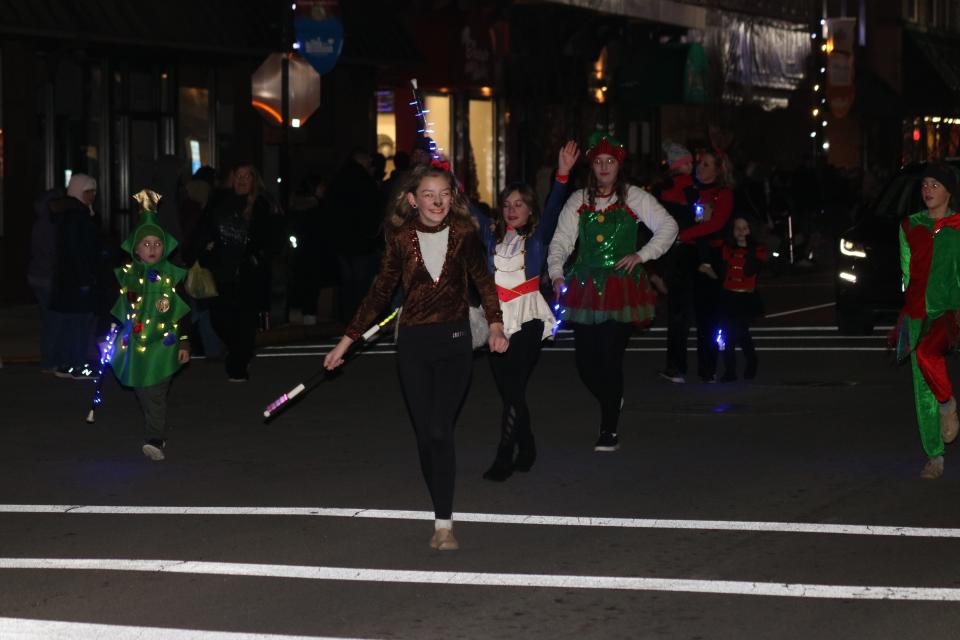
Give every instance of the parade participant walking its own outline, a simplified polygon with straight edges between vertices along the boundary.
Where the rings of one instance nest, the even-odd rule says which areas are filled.
[[[677,224],[652,195],[628,183],[621,175],[621,167],[626,155],[623,145],[611,135],[597,132],[590,139],[587,155],[592,167],[586,187],[573,193],[564,205],[548,254],[548,271],[561,306],[561,319],[574,329],[576,363],[582,381],[601,406],[601,422],[595,451],[614,451],[619,448],[618,423],[623,401],[623,356],[633,327],[649,324],[653,320],[655,296],[643,269],[634,268],[663,254],[672,246],[677,233]],[[639,222],[650,229],[654,235],[640,250],[636,251]],[[579,240],[577,256],[565,276],[564,265]]]
[[[950,198],[958,193],[957,179],[949,165],[931,164],[923,172],[921,192],[926,208],[905,218],[900,227],[901,266],[906,287],[905,302],[898,324],[909,337],[899,345],[901,352],[910,348],[915,404],[922,445],[928,459],[920,474],[923,479],[936,479],[942,476],[944,465],[944,444],[952,442],[958,434],[957,406],[943,356],[960,342],[960,284],[960,217],[950,205]]]
[[[439,167],[421,166],[413,170],[405,188],[396,201],[387,222],[386,248],[379,274],[336,347],[325,356],[324,365],[329,371],[341,365],[351,343],[359,337],[386,307],[398,283],[402,284],[406,302],[400,315],[397,345],[400,380],[417,439],[421,468],[434,506],[435,531],[429,545],[441,551],[459,548],[452,531],[452,518],[455,472],[454,424],[469,384],[472,368],[472,348],[468,310],[468,280],[472,280],[479,292],[490,331],[488,343],[491,352],[503,353],[508,347],[493,277],[487,269],[485,252],[476,232],[476,224],[452,175]]]
[[[736,347],[741,346],[745,359],[744,379],[752,379],[756,376],[758,362],[749,326],[752,318],[762,314],[762,302],[756,289],[757,277],[761,263],[767,261],[767,250],[752,239],[749,223],[744,217],[736,217],[733,221],[731,236],[722,248],[723,278],[720,307],[723,320],[724,352],[724,373],[720,382],[731,382],[736,380]]]
[[[135,197],[143,208],[139,223],[121,247],[133,257],[133,261],[114,271],[120,284],[120,294],[111,312],[121,325],[115,341],[111,366],[120,384],[133,388],[144,415],[146,436],[142,451],[150,460],[159,461],[165,459],[167,399],[172,377],[190,357],[187,329],[190,308],[178,295],[175,288],[184,278],[187,271],[170,263],[168,258],[177,245],[176,240],[163,229],[156,220],[156,206],[160,199],[154,191],[141,191]]]
[[[703,212],[698,215],[694,209],[694,224],[684,227],[678,235],[679,244],[676,248],[675,277],[667,280],[671,299],[668,311],[667,368],[660,375],[671,382],[682,383],[686,381],[687,359],[687,338],[691,322],[690,311],[692,306],[697,330],[697,369],[702,381],[710,383],[716,381],[717,347],[715,340],[718,324],[717,306],[720,286],[713,265],[719,258],[719,250],[723,242],[723,234],[733,210],[733,195],[730,188],[731,172],[725,155],[715,150],[704,150],[699,153],[695,174],[694,187],[697,192],[696,206]]]
[[[556,319],[540,290],[540,278],[545,266],[549,242],[555,230],[559,213],[566,199],[569,175],[580,154],[576,142],[570,141],[560,150],[556,177],[541,216],[535,191],[527,184],[515,183],[507,186],[500,196],[500,208],[491,219],[477,210],[473,211],[480,224],[480,234],[488,253],[488,266],[494,275],[504,321],[505,335],[510,339],[510,349],[504,354],[491,354],[489,359],[492,372],[503,403],[500,439],[494,464],[482,475],[487,480],[504,481],[515,471],[529,471],[537,457],[529,410],[526,401],[526,387],[540,353],[542,341],[553,334]]]

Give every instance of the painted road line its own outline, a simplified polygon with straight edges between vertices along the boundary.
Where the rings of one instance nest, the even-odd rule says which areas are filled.
[[[960,602],[960,588],[853,585],[835,585],[665,578],[464,572],[405,570],[391,570],[339,567],[211,562],[179,560],[75,559],[30,558],[0,558],[0,569],[47,570],[119,571],[336,581],[469,586],[644,591],[826,599]]]
[[[795,352],[799,351],[812,352],[849,352],[862,351],[885,352],[889,350],[885,347],[824,347],[813,346],[809,347],[755,347],[757,352]],[[327,352],[313,352],[295,353],[266,353],[256,354],[256,358],[282,358],[315,357],[323,356]],[[642,352],[661,353],[666,351],[666,347],[652,347],[648,348],[638,347],[627,347],[626,352]],[[356,353],[358,356],[371,355],[388,355],[397,353],[396,350],[369,350]],[[572,352],[576,350],[572,347],[558,347],[546,345],[542,348],[544,352]]]
[[[106,638],[113,640],[357,640],[340,637],[262,634],[148,627],[70,622],[61,621],[0,617],[0,638],[7,640],[102,640]]]
[[[653,518],[630,518],[479,513],[455,513],[457,522],[521,525],[719,531],[876,536],[889,537],[960,538],[960,528],[921,527],[880,525],[712,520],[696,520]],[[0,514],[126,515],[195,516],[305,516],[413,520],[434,520],[434,513],[426,511],[323,507],[148,506],[119,505],[0,504]]]
[[[835,302],[831,302],[823,304],[804,307],[766,315],[763,317],[767,319],[802,313],[808,311],[816,310],[835,306]]]
[[[782,336],[760,335],[753,336],[753,340],[782,340],[786,341],[795,340],[870,340],[881,341],[886,339],[886,334],[877,334],[873,335],[855,335],[851,336],[837,335],[786,335]],[[263,347],[263,351],[285,351],[329,349],[334,347],[336,342],[325,344],[281,345]],[[643,342],[657,342],[665,340],[665,336],[632,336],[628,340]],[[394,342],[379,344],[371,344],[368,348],[396,347]],[[568,342],[574,340],[571,338],[560,338],[553,341]],[[695,334],[688,337],[688,342],[696,339]]]

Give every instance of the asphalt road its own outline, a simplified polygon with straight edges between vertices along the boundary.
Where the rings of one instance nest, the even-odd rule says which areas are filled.
[[[654,373],[662,364],[662,331],[636,336],[626,357],[628,384],[618,453],[593,453],[598,415],[576,375],[567,335],[543,353],[529,391],[540,455],[534,469],[499,485],[479,478],[495,453],[499,408],[485,358],[477,357],[471,391],[458,424],[457,553],[430,550],[431,517],[388,341],[352,362],[342,377],[318,389],[268,425],[258,419],[266,403],[313,371],[325,344],[276,347],[260,352],[248,384],[229,384],[217,364],[194,361],[172,387],[168,460],[153,464],[140,455],[140,416],[133,396],[109,381],[96,426],[83,424],[92,385],[44,377],[26,364],[0,369],[3,416],[0,435],[0,638],[266,638],[272,635],[354,638],[956,638],[960,622],[958,559],[960,470],[948,455],[944,479],[926,483],[917,477],[924,460],[916,434],[908,370],[888,364],[881,335],[846,339],[827,329],[803,328],[813,311],[784,316],[793,325],[758,329],[761,363],[758,380],[724,385],[664,383]]]

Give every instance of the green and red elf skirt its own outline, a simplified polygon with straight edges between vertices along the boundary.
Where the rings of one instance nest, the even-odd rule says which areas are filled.
[[[577,258],[567,272],[567,288],[560,300],[562,321],[567,323],[598,324],[609,320],[640,325],[650,324],[654,318],[656,295],[649,282],[645,270],[638,265],[629,273],[622,269],[615,268],[615,264],[625,256],[636,252],[638,218],[630,208],[620,203],[614,203],[608,208],[597,211],[585,203],[578,211],[579,217]]]

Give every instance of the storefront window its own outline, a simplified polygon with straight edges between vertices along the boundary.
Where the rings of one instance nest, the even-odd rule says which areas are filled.
[[[469,139],[477,175],[477,191],[480,201],[492,206],[496,206],[495,165],[496,158],[495,151],[495,125],[493,100],[471,99],[469,103]]]
[[[394,103],[394,92],[388,90],[376,91],[377,125],[377,151],[387,158],[387,164],[386,171],[388,176],[393,169],[393,157],[397,150],[397,144],[396,119]]]
[[[427,110],[426,119],[432,126],[433,133],[430,135],[436,143],[440,154],[453,162],[451,151],[451,120],[452,107],[450,95],[428,94],[424,99]]]
[[[191,173],[195,173],[201,166],[213,164],[211,155],[209,91],[205,88],[195,87],[180,87],[179,92],[179,125],[181,148],[190,168]]]

